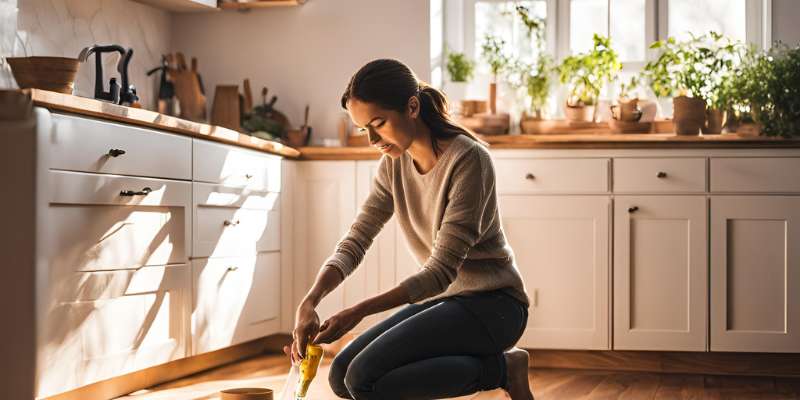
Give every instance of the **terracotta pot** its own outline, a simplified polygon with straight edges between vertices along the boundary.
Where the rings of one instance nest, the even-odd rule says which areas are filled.
[[[591,105],[591,106],[582,105],[584,106],[572,106],[566,103],[565,108],[565,119],[569,121],[580,122],[593,122],[594,116],[595,106]]]
[[[46,90],[68,94],[72,94],[75,80],[80,62],[78,59],[61,57],[7,57],[6,59],[12,71],[12,73],[20,89],[33,88]]]
[[[698,135],[701,129],[705,124],[706,115],[705,114],[705,101],[697,98],[691,98],[684,96],[673,97],[673,117],[675,129],[675,133],[679,135]]]
[[[638,106],[638,98],[627,100],[620,99],[618,105],[611,105],[611,113],[613,118],[625,122],[637,122],[642,116],[642,112]]]
[[[488,109],[488,105],[486,101],[482,100],[461,100],[461,115],[465,117],[470,117],[475,114],[481,113],[485,113]]]
[[[718,134],[722,133],[722,128],[723,128],[726,115],[725,111],[717,109],[708,109],[706,112],[706,122],[702,129],[703,134]]]

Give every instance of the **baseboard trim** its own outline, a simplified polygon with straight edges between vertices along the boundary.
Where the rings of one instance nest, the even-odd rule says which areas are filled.
[[[800,354],[776,353],[693,352],[629,351],[546,350],[528,349],[531,355],[531,368],[583,369],[668,373],[677,373],[790,377],[800,377]]]
[[[286,334],[275,334],[266,337],[246,342],[222,349],[169,362],[91,384],[66,392],[43,399],[46,400],[74,400],[97,399],[111,399],[156,385],[182,378],[200,372],[261,354],[268,353],[282,352],[283,345],[291,342],[291,336]]]

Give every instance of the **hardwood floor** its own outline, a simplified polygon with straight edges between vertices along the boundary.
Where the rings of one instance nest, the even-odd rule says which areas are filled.
[[[749,377],[690,374],[666,374],[563,369],[530,369],[530,375],[536,400],[606,399],[800,399],[800,378]],[[207,371],[118,398],[120,400],[187,400],[217,399],[219,390],[235,387],[267,387],[275,390],[275,400],[277,400],[285,381],[289,365],[284,356],[271,354],[256,357]],[[337,399],[328,386],[327,379],[330,359],[325,359],[310,389],[308,400],[320,400]],[[502,389],[462,397],[458,400],[507,399]]]

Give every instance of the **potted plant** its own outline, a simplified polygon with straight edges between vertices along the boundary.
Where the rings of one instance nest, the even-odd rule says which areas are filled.
[[[458,52],[447,52],[447,57],[446,67],[450,80],[448,87],[448,96],[453,100],[464,100],[466,92],[466,85],[473,78],[475,63],[467,57],[464,53]]]
[[[737,69],[730,83],[730,98],[734,108],[743,118],[736,132],[749,131],[756,134],[787,137],[800,135],[800,47],[790,47],[778,42],[767,52],[757,52],[752,49],[746,53],[742,66]],[[748,119],[752,122],[748,127]]]
[[[561,83],[568,84],[569,92],[565,109],[566,118],[571,121],[579,121],[594,122],[596,118],[596,112],[595,108],[602,88],[614,78],[621,68],[621,64],[618,60],[617,53],[611,47],[610,39],[596,34],[593,38],[594,44],[591,51],[566,57],[557,69]]]
[[[488,33],[484,38],[482,45],[482,55],[489,66],[492,76],[492,81],[490,82],[489,97],[489,108],[491,114],[496,114],[497,88],[497,78],[508,66],[510,62],[510,58],[506,53],[506,44],[503,39]]]
[[[723,123],[724,111],[727,107],[725,92],[726,81],[730,81],[741,45],[711,31],[708,35],[692,36],[689,40],[679,41],[672,37],[662,41],[655,41],[649,48],[661,50],[659,57],[645,66],[644,74],[648,79],[653,92],[659,97],[673,96],[673,118],[676,133],[680,135],[698,135],[702,129],[705,133],[720,133]]]

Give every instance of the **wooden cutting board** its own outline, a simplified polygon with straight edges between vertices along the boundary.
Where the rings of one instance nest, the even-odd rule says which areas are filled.
[[[211,114],[211,124],[221,126],[238,131],[241,131],[240,121],[241,115],[238,85],[217,85],[215,91]]]

